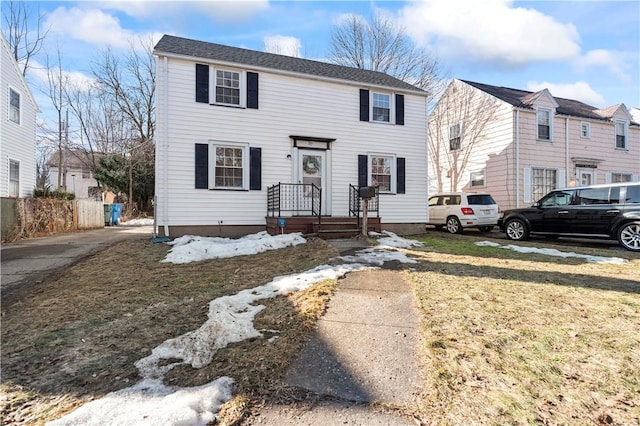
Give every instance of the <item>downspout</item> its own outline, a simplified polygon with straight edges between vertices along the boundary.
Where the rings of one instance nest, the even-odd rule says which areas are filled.
[[[567,116],[565,119],[565,181],[563,185],[564,187],[568,187],[569,175],[569,123],[569,119]]]
[[[519,110],[516,109],[515,120],[515,174],[516,180],[515,178],[516,192],[515,190],[516,196],[516,208],[520,208],[520,177],[519,173],[520,169],[519,152]]]
[[[163,147],[163,182],[164,186],[163,191],[164,201],[163,205],[164,233],[164,237],[169,237],[168,214],[169,210],[168,205],[169,200],[168,181],[169,174],[168,171],[168,97],[168,56],[163,56],[163,90],[164,94],[163,105],[163,139],[162,143]]]

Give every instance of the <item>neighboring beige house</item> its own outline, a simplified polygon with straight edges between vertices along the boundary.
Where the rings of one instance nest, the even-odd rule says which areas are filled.
[[[31,197],[36,183],[36,115],[38,108],[36,103],[19,67],[11,53],[7,42],[3,34],[1,34],[0,83],[0,197],[11,197],[18,198]]]
[[[64,188],[66,181],[66,190],[75,194],[77,199],[84,199],[89,198],[102,200],[102,193],[95,178],[93,176],[93,171],[98,160],[105,155],[97,152],[92,154],[82,149],[74,148],[62,149],[62,161],[60,161],[60,151],[55,151],[47,163],[49,170],[48,186],[53,190],[58,189],[58,176],[60,172],[59,164],[62,164],[63,173],[60,180],[61,184],[60,187]]]
[[[623,103],[600,109],[575,100],[554,97],[547,89],[531,92],[455,79],[449,86],[430,115],[429,124],[430,175],[431,191],[468,191],[491,193],[502,209],[531,205],[549,191],[559,187],[640,180],[640,126]]]

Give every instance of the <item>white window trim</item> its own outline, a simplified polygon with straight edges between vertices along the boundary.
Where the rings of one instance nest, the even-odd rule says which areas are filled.
[[[486,168],[474,172],[470,172],[469,179],[469,183],[471,188],[475,188],[486,187]],[[473,182],[474,180],[472,175],[480,173],[481,173],[483,177],[481,185],[474,185]]]
[[[391,189],[387,191],[380,190],[379,193],[388,194],[396,194],[397,190],[397,172],[396,168],[397,162],[396,154],[384,153],[377,152],[367,153],[368,157],[368,164],[367,169],[368,171],[367,182],[369,186],[372,186],[372,171],[373,173],[372,158],[375,157],[380,157],[391,158],[391,164],[390,177]]]
[[[587,139],[591,137],[590,132],[590,123],[588,122],[581,122],[580,125],[580,137],[583,138]],[[583,134],[583,127],[586,126],[586,135]]]
[[[210,66],[209,79],[209,86],[211,89],[209,95],[209,103],[213,105],[218,105],[239,108],[246,108],[246,71],[231,68]],[[217,71],[225,71],[239,74],[239,86],[240,91],[239,96],[239,104],[233,104],[218,102],[216,102],[216,79]]]
[[[8,107],[8,120],[18,125],[21,125],[22,121],[21,117],[22,113],[22,96],[21,92],[10,86],[9,86],[7,94],[8,98],[7,97]],[[16,121],[12,119],[12,113],[11,96],[11,92],[15,92],[18,95],[19,99],[18,116],[18,120]]]
[[[553,142],[553,135],[554,131],[553,124],[553,116],[554,118],[553,110],[549,108],[537,108],[535,118],[536,137],[538,141],[549,142]],[[540,139],[539,129],[538,114],[540,112],[547,112],[549,117],[549,139]]]
[[[620,150],[628,150],[629,144],[628,130],[629,126],[629,121],[617,120],[614,123],[614,145],[615,149]],[[623,124],[624,131],[625,145],[624,147],[618,147],[617,144],[617,135],[618,137],[617,129],[617,125],[619,124]]]
[[[21,193],[21,176],[22,172],[21,161],[14,159],[10,158],[8,166],[8,193],[10,197],[20,198]],[[16,163],[18,168],[17,192],[15,195],[11,193],[12,186],[12,182],[14,182],[11,177],[11,163]]]
[[[449,126],[448,132],[449,152],[462,150],[463,144],[463,126],[462,122],[458,122]],[[460,141],[458,149],[452,150],[451,147],[451,139],[452,141],[451,132],[451,127],[458,125],[459,127],[459,135]]]
[[[209,174],[209,188],[219,190],[238,191],[249,190],[250,168],[250,152],[248,143],[242,143],[214,140],[209,140],[209,156],[208,160]],[[243,149],[242,166],[243,171],[242,176],[242,187],[236,187],[216,186],[215,181],[215,172],[216,148],[218,147],[239,148]]]
[[[395,97],[393,93],[382,92],[380,91],[375,92],[370,90],[369,109],[370,122],[384,124],[395,124]],[[374,94],[389,96],[389,121],[384,121],[374,120],[373,108],[374,108]]]

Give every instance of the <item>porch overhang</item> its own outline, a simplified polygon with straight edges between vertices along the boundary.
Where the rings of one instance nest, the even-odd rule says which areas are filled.
[[[290,139],[292,139],[294,147],[299,148],[314,149],[318,149],[329,150],[332,142],[336,140],[335,138],[326,138],[310,136],[290,135]]]

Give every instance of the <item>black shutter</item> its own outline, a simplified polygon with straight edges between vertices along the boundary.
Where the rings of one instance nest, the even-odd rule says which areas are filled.
[[[196,82],[195,86],[196,96],[196,102],[209,103],[209,65],[196,64]]]
[[[368,186],[368,155],[358,155],[358,186],[361,187]]]
[[[398,125],[404,125],[404,95],[396,94],[395,97],[395,124]]]
[[[261,190],[261,148],[250,148],[250,190]]]
[[[208,144],[195,144],[195,189],[208,189]]]
[[[396,179],[397,180],[396,185],[397,183],[396,193],[401,194],[405,193],[406,178],[405,167],[405,158],[397,158],[397,163],[396,170],[397,174]]]
[[[364,89],[360,89],[360,121],[369,121],[369,90]]]
[[[247,72],[247,92],[246,107],[253,109],[258,109],[258,73],[251,72]]]

